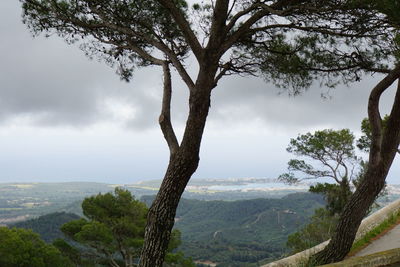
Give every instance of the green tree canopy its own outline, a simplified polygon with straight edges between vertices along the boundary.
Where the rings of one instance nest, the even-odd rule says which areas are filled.
[[[0,266],[37,267],[71,267],[72,263],[68,259],[63,257],[58,249],[51,245],[46,244],[43,240],[41,240],[38,234],[31,232],[33,231],[19,228],[14,228],[10,229],[6,227],[0,227]]]
[[[315,131],[314,133],[310,133],[299,135],[296,139],[291,139],[287,151],[301,158],[306,158],[308,162],[302,159],[291,159],[288,163],[288,173],[283,174],[278,178],[289,183],[295,183],[302,180],[323,178],[327,178],[331,179],[338,184],[340,184],[346,181],[351,181],[354,175],[354,169],[357,165],[359,160],[355,153],[354,141],[355,137],[348,129],[334,130],[329,130]],[[300,174],[300,176],[295,176]]]
[[[113,193],[99,194],[85,199],[82,204],[83,214],[88,218],[71,221],[65,224],[61,227],[62,232],[73,240],[85,245],[96,250],[98,255],[103,256],[98,260],[107,259],[112,266],[119,266],[118,259],[123,259],[125,266],[133,266],[133,261],[139,256],[141,248],[143,244],[144,230],[146,221],[147,209],[144,203],[134,199],[129,191],[118,188]]]
[[[316,78],[333,87],[340,76],[345,82],[359,80],[363,71],[386,71],[388,67],[384,59],[391,58],[394,44],[388,41],[393,34],[392,29],[378,13],[389,10],[385,4],[374,4],[374,1],[337,1],[327,0],[315,2],[296,1],[292,3],[282,0],[269,2],[261,1],[230,1],[221,0],[210,3],[195,3],[190,7],[186,1],[127,1],[81,0],[77,1],[65,0],[22,0],[24,12],[24,21],[36,35],[42,32],[49,34],[56,33],[71,43],[79,42],[89,57],[99,56],[112,66],[117,65],[118,72],[122,78],[128,80],[135,68],[151,65],[163,65],[164,58],[159,53],[163,54],[177,70],[189,88],[195,86],[194,82],[185,70],[183,63],[191,51],[199,61],[204,60],[203,48],[212,49],[220,71],[216,77],[216,82],[223,76],[238,73],[258,73],[277,85],[286,87],[293,86],[293,93],[299,93],[299,89],[309,86]],[[223,23],[225,27],[214,33],[211,25],[222,27]],[[199,40],[209,41],[209,47],[203,47]],[[221,59],[225,52],[229,57]],[[219,11],[221,16],[216,20],[216,16]],[[214,47],[218,41],[221,47]],[[282,23],[276,23],[279,17]]]
[[[62,232],[71,239],[97,251],[91,254],[91,250],[87,250],[80,251],[80,249],[72,246],[62,240],[58,240],[54,243],[59,249],[73,261],[79,265],[86,266],[91,266],[90,261],[100,264],[109,263],[105,265],[118,266],[124,266],[129,267],[134,266],[140,254],[143,244],[144,231],[148,209],[144,203],[136,200],[129,191],[117,187],[113,193],[100,194],[85,198],[82,204],[83,214],[87,217],[68,222],[61,227]],[[183,253],[173,253],[176,248],[181,244],[181,233],[177,230],[173,230],[166,256],[166,262],[178,266],[192,267],[193,262],[189,259],[184,258]]]
[[[353,181],[357,176],[357,170],[361,161],[355,154],[355,149],[354,145],[355,137],[348,129],[336,130],[329,129],[300,135],[296,139],[291,139],[287,151],[299,157],[301,159],[291,159],[288,163],[288,173],[281,174],[278,179],[287,183],[296,183],[304,180],[325,178],[330,179],[332,183],[318,183],[310,188],[310,192],[321,193],[325,196],[327,202],[327,208],[331,214],[339,214],[343,208],[351,194],[351,185]]]

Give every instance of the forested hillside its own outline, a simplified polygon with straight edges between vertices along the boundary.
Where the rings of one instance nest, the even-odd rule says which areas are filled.
[[[258,263],[265,262],[278,258],[283,254],[287,252],[286,245],[287,236],[295,231],[301,226],[308,222],[308,218],[312,215],[314,210],[324,205],[324,201],[320,195],[308,193],[295,193],[279,199],[259,199],[232,201],[206,201],[190,199],[182,199],[177,212],[175,228],[179,229],[182,233],[183,244],[178,248],[186,255],[200,262],[209,261],[218,263],[218,266],[257,266]],[[60,212],[45,215],[38,218],[11,225],[17,227],[28,228],[40,234],[42,238],[48,242],[64,235],[58,229],[66,222],[79,218],[79,216],[71,213]],[[141,199],[149,205],[155,196],[146,196]],[[77,202],[72,205],[76,210]]]
[[[322,207],[325,203],[320,195],[308,193],[295,193],[280,199],[259,199],[236,201],[205,201],[182,199],[177,211],[175,228],[179,229],[182,233],[183,244],[180,249],[187,255],[198,261],[211,261],[220,264],[217,266],[256,266],[256,262],[265,262],[279,257],[287,252],[286,247],[287,236],[295,231],[301,226],[306,223],[316,208]],[[148,204],[153,200],[151,196],[141,198]]]
[[[27,229],[31,229],[40,235],[42,239],[48,243],[50,243],[58,238],[63,238],[64,236],[60,229],[62,225],[70,221],[75,220],[81,218],[77,215],[72,213],[60,212],[55,212],[57,213],[52,213],[41,216],[37,218],[24,221],[16,223],[9,226],[12,227],[23,228]]]
[[[85,197],[96,194],[112,191],[116,185],[88,182],[71,182],[67,183],[0,183],[0,224],[8,225],[20,221],[38,217],[38,216],[53,212],[63,211],[82,215],[80,207],[80,203]],[[210,189],[213,186],[236,185],[241,185],[251,182],[258,182],[259,180],[240,180],[233,181],[229,180],[208,180],[198,179],[192,182],[192,191],[187,190],[183,197],[189,199],[214,200],[232,200],[262,198],[279,198],[285,195],[300,191],[290,187],[267,191],[259,190],[244,191],[238,190],[219,191]],[[152,195],[156,193],[158,189],[160,181],[156,180],[130,185],[119,185],[128,189],[138,198],[145,195]]]

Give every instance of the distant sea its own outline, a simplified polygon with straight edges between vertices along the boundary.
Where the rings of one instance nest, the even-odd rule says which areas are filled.
[[[279,182],[274,183],[268,182],[270,183],[252,183],[237,185],[215,185],[208,187],[209,190],[228,191],[241,190],[245,190],[245,189],[249,190],[266,189],[271,189],[271,188],[279,190],[290,189],[298,189],[296,190],[304,189],[308,190],[309,186],[309,185],[304,184],[294,185],[288,185],[283,183],[279,183]]]

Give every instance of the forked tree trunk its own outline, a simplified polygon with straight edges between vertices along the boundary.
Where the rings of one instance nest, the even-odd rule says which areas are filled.
[[[210,97],[211,91],[214,86],[214,75],[217,67],[209,68],[205,71],[200,71],[196,84],[196,88],[190,92],[189,103],[189,113],[183,138],[181,143],[178,147],[171,150],[170,161],[160,189],[149,211],[145,235],[145,240],[141,255],[139,267],[161,267],[163,263],[166,251],[170,238],[170,234],[173,227],[177,207],[184,190],[192,175],[196,171],[199,161],[200,145],[210,105]],[[168,137],[164,134],[168,143]]]
[[[361,222],[370,207],[384,186],[386,178],[399,146],[400,138],[400,80],[399,82],[388,122],[385,130],[382,129],[382,119],[379,112],[379,106],[380,98],[384,91],[395,81],[400,78],[400,64],[395,69],[386,76],[371,92],[368,105],[368,115],[371,126],[372,137],[369,158],[368,168],[359,186],[346,205],[340,217],[335,234],[325,249],[313,256],[310,260],[311,263],[321,265],[343,260],[350,250]]]

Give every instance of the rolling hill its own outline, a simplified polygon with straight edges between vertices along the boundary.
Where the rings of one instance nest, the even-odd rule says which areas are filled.
[[[324,199],[319,195],[308,193],[295,193],[279,199],[258,199],[234,201],[206,201],[182,199],[177,210],[175,228],[179,229],[182,233],[183,244],[180,248],[186,256],[190,256],[194,259],[200,261],[209,261],[217,263],[221,266],[257,266],[257,262],[264,262],[275,259],[287,252],[286,245],[287,236],[306,223],[316,208],[323,207]],[[153,196],[147,196],[142,198],[147,204],[151,203]]]

